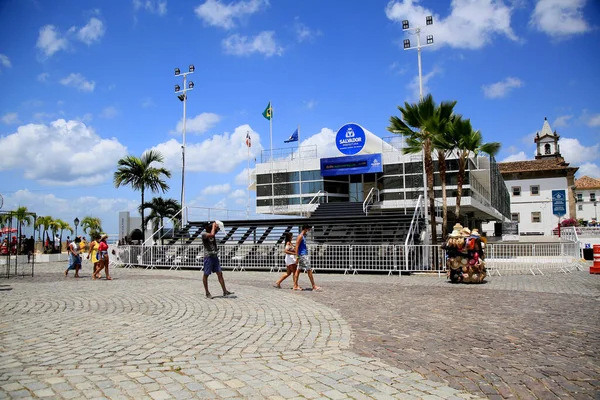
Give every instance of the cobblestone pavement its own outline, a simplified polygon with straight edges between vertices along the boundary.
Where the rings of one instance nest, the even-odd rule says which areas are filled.
[[[491,279],[489,284],[474,286],[446,284],[443,278],[424,276],[411,277],[315,275],[324,292],[277,290],[270,286],[277,274],[249,272],[225,272],[228,288],[236,292],[236,297],[204,299],[200,272],[182,271],[113,270],[113,282],[78,279],[62,277],[62,264],[37,265],[36,278],[15,278],[0,281],[0,376],[0,397],[119,398],[428,398],[512,397],[517,398],[598,398],[600,386],[600,277],[579,273],[541,277],[514,276]],[[218,294],[215,276],[210,281],[213,294]]]
[[[276,290],[268,284],[273,277],[267,273],[252,275],[256,279],[263,279],[263,289],[236,283],[239,274],[227,273],[230,289],[236,292],[235,297],[207,299],[203,296],[201,276],[198,272],[112,270],[113,281],[92,281],[88,272],[86,279],[65,278],[62,274],[64,264],[38,265],[35,278],[13,278],[0,283],[0,398],[38,397],[43,398],[269,398],[273,399],[290,398],[376,398],[471,399],[477,396],[451,388],[444,383],[428,380],[418,373],[393,367],[374,357],[361,356],[351,351],[351,329],[339,313],[307,297],[301,297],[290,291]],[[214,276],[210,283],[216,295],[218,285]]]

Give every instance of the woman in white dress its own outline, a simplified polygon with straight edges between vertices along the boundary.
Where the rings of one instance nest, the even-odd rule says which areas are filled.
[[[293,235],[290,233],[285,233],[285,239],[284,252],[285,256],[286,272],[281,276],[277,282],[275,282],[274,287],[281,288],[281,284],[286,278],[295,273],[297,266],[297,262],[296,258],[294,245],[292,243]]]

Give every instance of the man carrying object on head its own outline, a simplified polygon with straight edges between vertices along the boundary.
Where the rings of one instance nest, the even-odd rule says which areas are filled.
[[[208,276],[213,272],[217,274],[218,279],[223,291],[223,296],[227,296],[234,293],[227,291],[224,280],[218,256],[218,249],[215,236],[218,231],[224,229],[223,223],[219,220],[214,222],[207,222],[205,225],[206,232],[203,232],[201,236],[204,249],[204,253],[203,282],[207,299],[213,298],[208,289]]]

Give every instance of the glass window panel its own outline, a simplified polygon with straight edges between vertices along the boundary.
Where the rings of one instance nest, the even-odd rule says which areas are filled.
[[[385,175],[403,175],[402,164],[389,164],[383,166],[383,170]]]
[[[420,173],[418,174],[422,173],[422,163],[420,162],[411,162],[405,164],[405,169],[407,174]]]
[[[301,175],[302,177],[301,181],[319,180],[322,178],[319,170],[313,170],[309,171],[302,171]]]
[[[270,185],[257,185],[257,197],[271,196],[272,194],[272,186]]]
[[[388,176],[383,178],[383,189],[396,189],[403,188],[403,177],[401,176]]]
[[[319,181],[315,181],[317,182],[302,182],[302,193],[316,193],[320,190],[323,190],[323,186],[324,186],[323,182]]]
[[[271,206],[271,199],[257,199],[257,206]]]
[[[287,183],[285,184],[276,184],[274,185],[275,195],[288,195],[299,194],[299,183]]]
[[[262,184],[271,183],[271,174],[261,174],[257,175],[257,184]]]

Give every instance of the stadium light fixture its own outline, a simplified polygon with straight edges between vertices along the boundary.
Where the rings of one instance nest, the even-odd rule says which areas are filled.
[[[182,213],[181,218],[183,226],[187,224],[187,212],[185,200],[185,160],[186,138],[186,115],[187,95],[187,91],[191,90],[195,87],[193,81],[187,82],[187,75],[191,74],[195,72],[195,66],[189,63],[188,72],[181,73],[180,68],[175,68],[175,76],[183,76],[183,85],[175,85],[175,92],[178,98],[183,104],[182,150],[182,172],[181,195],[181,205]]]

